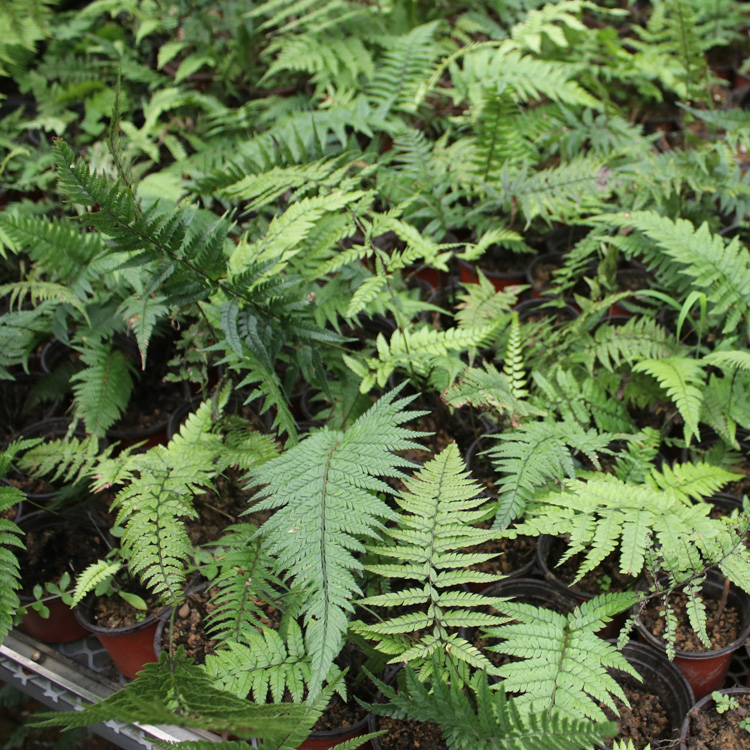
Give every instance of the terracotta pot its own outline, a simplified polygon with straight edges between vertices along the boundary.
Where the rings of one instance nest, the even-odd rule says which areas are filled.
[[[40,641],[50,644],[57,644],[66,643],[78,640],[87,636],[89,632],[78,621],[73,610],[59,598],[45,603],[49,611],[49,618],[43,618],[39,612],[29,608],[22,617],[22,624],[25,630],[33,637]],[[30,603],[31,600],[26,597],[21,597],[22,604]]]
[[[22,618],[23,627],[35,638],[43,642],[55,644],[72,642],[86,636],[88,632],[78,621],[73,610],[58,597],[45,602],[50,615],[45,618],[30,606],[34,598],[27,595],[20,595],[20,602],[28,608]],[[56,545],[55,535],[69,533],[77,541],[82,531],[77,527],[71,531],[68,520],[42,512],[29,515],[21,519],[20,526],[25,533],[52,531],[48,541],[43,542],[44,546],[43,551],[49,553],[48,544]],[[82,526],[93,535],[102,534],[84,518]]]
[[[537,551],[537,563],[544,578],[557,590],[569,593],[580,603],[593,599],[596,594],[581,590],[574,585],[570,585],[562,579],[556,575],[554,565],[550,566],[555,561],[549,560],[555,536],[543,535],[538,538]],[[605,639],[613,639],[617,637],[628,616],[628,612],[622,612],[614,618],[596,634]]]
[[[698,652],[676,651],[674,662],[686,677],[697,700],[724,686],[733,654],[743,645],[750,632],[750,597],[732,584],[729,589],[728,603],[740,611],[740,631],[737,638],[730,644],[720,649]],[[719,599],[723,592],[724,580],[718,572],[710,570],[702,589],[706,598]],[[661,651],[666,651],[663,639],[652,634],[638,618],[636,624],[640,640]]]
[[[75,611],[76,619],[88,632],[92,633],[106,650],[119,670],[129,679],[134,679],[145,663],[157,661],[154,646],[155,634],[161,620],[168,617],[169,609],[165,608],[147,617],[142,621],[130,626],[115,628],[106,628],[96,625],[93,621],[92,609],[96,598],[89,595]]]
[[[692,718],[702,711],[710,706],[713,701],[713,697],[709,694],[696,702],[688,712],[683,722],[680,737],[680,750],[687,750],[687,741],[689,738],[692,727]],[[746,688],[729,688],[731,689],[719,690],[721,694],[729,696],[750,696],[750,689]],[[746,746],[750,744],[750,732],[749,732]],[[723,750],[723,748],[716,746],[716,750]]]

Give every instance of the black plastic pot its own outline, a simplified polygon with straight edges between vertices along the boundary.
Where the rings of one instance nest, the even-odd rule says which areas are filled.
[[[709,694],[698,701],[688,712],[682,724],[680,736],[680,750],[687,750],[688,747],[687,742],[689,738],[692,727],[692,722],[698,713],[706,709],[714,702],[713,696]],[[750,689],[746,688],[729,688],[731,689],[719,690],[720,693],[727,696],[750,696]],[[750,746],[750,731],[746,741],[748,746]],[[724,750],[717,745],[715,750]]]
[[[537,551],[537,563],[544,578],[557,590],[569,593],[580,603],[593,599],[596,594],[584,591],[569,584],[556,575],[554,571],[554,566],[550,567],[550,555],[555,537],[547,535],[542,535],[538,538]],[[598,634],[602,638],[609,639],[616,638],[627,618],[628,612],[623,612],[612,619]]]
[[[667,714],[668,719],[673,730],[668,737],[662,739],[663,743],[677,738],[684,719],[694,702],[694,698],[690,685],[677,667],[667,660],[666,656],[643,644],[631,641],[626,644],[622,652],[629,664],[634,667],[643,680],[639,684],[632,676],[618,670],[609,670],[611,675],[622,685],[632,684],[633,686],[646,688],[658,697]],[[617,739],[627,739],[627,736],[621,736]]]
[[[697,652],[692,652],[677,650],[674,661],[689,682],[695,696],[699,700],[713,691],[722,689],[724,685],[733,655],[744,643],[750,632],[750,596],[732,584],[729,589],[728,603],[740,611],[740,631],[736,639],[728,645],[720,649]],[[724,587],[724,578],[716,571],[710,570],[702,588],[705,597],[719,600],[722,595]],[[652,647],[665,653],[666,649],[663,639],[652,634],[639,618],[636,622],[639,638]]]
[[[553,317],[565,321],[574,320],[579,317],[579,313],[577,309],[566,302],[561,307],[557,297],[538,297],[538,298],[527,300],[516,306],[516,310],[518,314],[520,322],[528,321],[533,316],[538,315],[544,317]],[[548,305],[552,301],[558,302],[556,305]]]
[[[521,602],[542,608],[551,609],[562,614],[569,614],[578,606],[579,602],[571,593],[559,590],[546,581],[529,578],[515,578],[504,580],[490,586],[482,591],[483,596],[496,597],[508,597],[516,599]]]

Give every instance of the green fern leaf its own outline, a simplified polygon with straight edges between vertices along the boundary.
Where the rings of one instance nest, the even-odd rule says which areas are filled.
[[[425,669],[431,665],[432,657],[450,652],[454,658],[462,659],[478,668],[493,671],[493,666],[462,638],[448,634],[451,628],[490,625],[503,620],[469,609],[490,604],[490,599],[473,593],[451,591],[457,586],[468,583],[488,583],[500,577],[469,570],[471,565],[491,559],[494,555],[461,553],[456,550],[482,543],[498,535],[494,532],[476,528],[473,524],[488,514],[485,499],[478,497],[481,488],[468,475],[455,443],[451,443],[412,478],[405,480],[405,490],[395,499],[402,510],[398,528],[388,530],[396,546],[368,548],[381,558],[393,558],[400,563],[367,565],[365,569],[380,575],[413,582],[412,586],[401,591],[365,598],[361,604],[368,606],[386,606],[420,605],[421,611],[389,619],[374,625],[358,627],[358,632],[375,639],[381,634],[403,634],[423,631],[416,641],[396,654],[390,663],[416,661],[422,665],[422,678],[426,677]]]
[[[638,362],[633,368],[633,372],[645,372],[655,378],[674,402],[683,418],[685,425],[684,429],[685,439],[688,444],[693,436],[700,438],[698,425],[703,397],[702,387],[704,380],[704,371],[698,361],[684,357],[670,357],[662,359],[648,359]]]
[[[499,667],[504,689],[521,694],[515,701],[521,711],[535,713],[556,710],[574,718],[588,718],[603,722],[607,718],[597,702],[616,710],[612,696],[626,700],[623,690],[605,668],[617,669],[639,678],[638,674],[615,647],[597,636],[597,631],[616,614],[630,608],[637,600],[637,595],[631,593],[603,594],[582,604],[570,614],[566,615],[520,602],[505,602],[497,606],[513,622],[484,631],[487,637],[502,640],[490,649],[522,659]]]
[[[306,593],[305,618],[307,651],[312,655],[311,696],[318,692],[339,649],[347,623],[346,613],[352,611],[351,598],[360,593],[355,576],[364,569],[351,552],[364,550],[360,538],[376,539],[379,535],[383,519],[393,518],[393,514],[375,492],[389,492],[388,486],[377,476],[400,476],[399,468],[411,465],[393,452],[417,446],[412,439],[420,435],[399,425],[419,412],[408,413],[403,409],[412,399],[396,399],[397,389],[383,397],[345,432],[324,429],[309,436],[283,454],[251,472],[252,482],[265,487],[261,492],[262,501],[255,509],[278,509],[260,530],[277,562],[277,569],[291,575],[297,588]]]
[[[81,359],[86,367],[72,376],[76,415],[83,418],[87,431],[97,437],[103,437],[106,432],[123,413],[130,398],[132,383],[130,374],[131,366],[124,354],[102,343],[98,343],[81,350]]]

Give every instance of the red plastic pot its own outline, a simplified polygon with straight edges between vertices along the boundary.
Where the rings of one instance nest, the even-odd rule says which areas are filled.
[[[45,603],[49,611],[49,618],[44,618],[36,611],[29,608],[23,616],[22,621],[23,627],[31,636],[44,643],[55,644],[67,643],[78,640],[87,636],[89,632],[78,621],[73,610],[59,598]],[[32,600],[22,597],[21,601],[26,604]]]
[[[154,649],[155,634],[161,620],[168,616],[168,607],[133,625],[117,628],[105,628],[94,624],[91,612],[95,599],[89,596],[80,607],[76,608],[75,613],[79,623],[89,632],[95,635],[97,639],[106,650],[117,667],[128,678],[133,679],[146,663],[158,661]]]
[[[739,636],[731,643],[720,649],[701,652],[676,651],[674,662],[685,676],[690,684],[696,699],[699,700],[714,691],[722,689],[725,683],[733,654],[743,645],[750,632],[750,597],[732,584],[729,590],[728,603],[739,610],[741,619]],[[723,593],[724,580],[718,572],[711,570],[701,590],[707,598],[719,599]],[[652,634],[639,619],[635,621],[640,640],[659,650],[666,651],[663,639]]]
[[[710,705],[713,701],[713,697],[709,694],[696,702],[688,712],[682,724],[679,749],[682,750],[687,750],[687,741],[690,735],[692,718]],[[731,689],[719,690],[721,694],[729,696],[746,696],[750,695],[750,689],[744,688],[729,688]],[[750,737],[747,744],[750,745]],[[716,750],[722,750],[717,746]]]
[[[595,594],[587,592],[567,583],[555,574],[554,569],[550,567],[550,556],[554,537],[547,535],[543,535],[538,538],[537,551],[537,562],[545,579],[557,590],[566,592],[575,597],[578,602],[582,603],[594,598]],[[628,612],[622,612],[614,618],[596,634],[605,639],[613,639],[617,637],[628,616]]]
[[[22,625],[31,636],[43,642],[53,644],[68,643],[85,637],[88,632],[77,619],[73,610],[59,598],[44,601],[50,615],[45,618],[30,606],[34,600],[31,596],[20,595],[20,602],[28,608],[22,618]],[[42,512],[32,514],[21,519],[20,526],[25,533],[53,531],[53,535],[70,534],[69,539],[77,541],[80,529],[71,530],[65,519]],[[94,535],[99,533],[88,521],[84,520],[84,527],[89,528]],[[45,541],[44,551],[48,554],[50,549]],[[55,545],[54,537],[49,537],[49,543]]]

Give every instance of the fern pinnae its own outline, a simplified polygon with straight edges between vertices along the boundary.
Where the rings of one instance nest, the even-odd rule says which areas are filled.
[[[256,509],[276,509],[276,513],[262,526],[261,533],[276,560],[277,570],[289,573],[298,589],[306,592],[304,611],[307,650],[312,655],[311,697],[318,693],[339,648],[347,625],[346,613],[352,611],[351,598],[360,592],[355,576],[361,574],[363,566],[351,553],[365,550],[360,539],[377,539],[382,532],[384,521],[393,517],[393,513],[375,493],[389,491],[389,486],[378,477],[399,477],[402,469],[412,464],[394,452],[418,446],[412,438],[421,436],[399,425],[422,412],[404,411],[412,398],[397,398],[400,388],[384,396],[345,432],[324,429],[307,437],[297,445],[251,472],[251,483],[264,486]]]
[[[416,660],[421,666],[424,677],[432,656],[449,651],[457,658],[484,669],[494,669],[472,646],[449,629],[493,624],[502,620],[471,608],[489,604],[491,600],[476,594],[450,589],[464,583],[487,583],[500,577],[469,570],[470,565],[493,558],[493,554],[462,552],[456,551],[480,543],[497,536],[495,532],[474,527],[475,522],[487,515],[486,501],[478,495],[480,489],[467,474],[455,443],[451,443],[412,478],[405,480],[405,487],[396,500],[402,511],[398,526],[388,532],[396,546],[370,548],[371,553],[398,560],[397,564],[372,564],[365,567],[378,575],[415,582],[404,590],[365,598],[361,603],[368,606],[387,606],[422,605],[423,610],[391,618],[381,623],[361,626],[358,630],[369,638],[392,634],[411,634],[424,628],[428,631],[421,635],[416,643],[396,651],[392,662]]]

